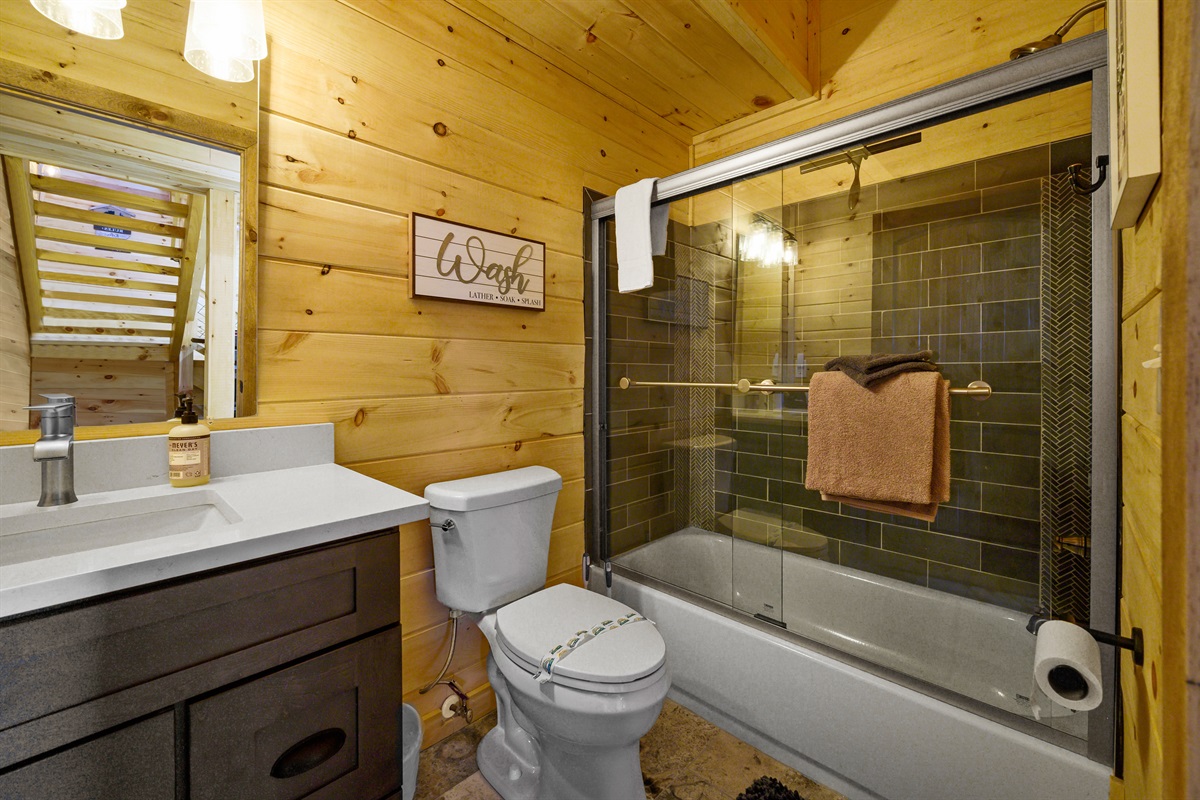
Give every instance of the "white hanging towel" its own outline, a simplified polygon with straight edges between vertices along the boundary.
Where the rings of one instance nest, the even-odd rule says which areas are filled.
[[[650,205],[657,179],[648,178],[617,190],[615,202],[616,230],[618,273],[618,289],[622,294],[652,287],[653,282],[653,265],[652,256],[665,254],[669,204],[664,204],[652,209]]]

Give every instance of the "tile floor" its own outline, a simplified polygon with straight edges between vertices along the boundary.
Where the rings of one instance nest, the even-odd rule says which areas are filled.
[[[699,717],[671,700],[667,700],[658,721],[641,742],[643,776],[647,800],[733,800],[758,777],[769,774],[799,793],[806,800],[846,800],[841,795],[813,781]],[[496,723],[493,713],[421,753],[416,800],[499,800],[499,796],[477,771],[474,757],[476,745]]]

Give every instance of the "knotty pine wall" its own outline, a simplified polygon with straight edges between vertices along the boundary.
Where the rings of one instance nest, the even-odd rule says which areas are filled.
[[[1200,761],[1195,738],[1200,732],[1200,602],[1200,529],[1196,517],[1200,451],[1196,447],[1200,393],[1196,375],[1200,335],[1196,298],[1200,296],[1200,271],[1196,240],[1200,232],[1200,143],[1195,125],[1200,59],[1196,53],[1196,9],[1189,3],[1164,3],[1162,44],[1163,107],[1162,122],[1162,177],[1136,226],[1121,232],[1122,274],[1122,554],[1121,630],[1125,636],[1135,624],[1144,630],[1146,663],[1137,668],[1123,651],[1121,679],[1125,752],[1124,784],[1115,784],[1113,797],[1195,797],[1200,790]],[[1163,370],[1143,368],[1142,363],[1157,356],[1157,344],[1163,344]]]
[[[298,3],[268,0],[266,10],[271,52],[261,76],[259,417],[271,422],[333,421],[338,462],[419,495],[430,482],[534,464],[550,466],[565,478],[555,515],[548,575],[550,582],[578,581],[583,542],[583,401],[584,373],[582,201],[584,185],[607,192],[641,177],[674,173],[687,167],[688,145],[615,104],[447,2],[396,3],[355,0]],[[408,213],[421,212],[547,242],[547,303],[541,312],[408,298]],[[461,726],[440,719],[445,686],[420,697],[416,690],[438,673],[448,645],[447,609],[436,602],[428,524],[413,524],[401,530],[404,699],[420,709],[428,745]],[[495,706],[485,673],[486,644],[476,627],[462,620],[451,675],[468,694],[477,717]]]
[[[819,52],[821,79],[819,98],[788,101],[694,137],[693,160],[698,165],[828,122],[1001,63],[1013,47],[1042,38],[1056,29],[1081,5],[1077,0],[973,0],[842,0],[821,3]],[[1084,17],[1067,36],[1069,40],[1104,28],[1102,11]]]
[[[565,480],[555,513],[548,580],[577,580],[583,544],[583,187],[607,192],[642,177],[671,174],[688,167],[689,143],[617,104],[444,0],[396,3],[373,0],[266,0],[269,57],[261,67],[260,114],[243,86],[210,81],[180,60],[187,3],[132,0],[125,12],[126,37],[113,43],[66,35],[22,2],[0,3],[0,53],[4,58],[233,124],[260,128],[259,306],[259,414],[244,424],[335,423],[336,460],[356,470],[419,494],[431,482],[538,463],[558,470]],[[407,298],[408,214],[414,211],[537,239],[547,243],[547,310],[538,312]],[[424,715],[427,745],[461,726],[440,721],[444,687],[421,698],[415,690],[439,670],[448,642],[447,611],[435,601],[429,528],[414,524],[401,531],[404,697]],[[485,674],[486,646],[476,627],[463,623],[451,675],[469,693],[477,716],[495,705]]]

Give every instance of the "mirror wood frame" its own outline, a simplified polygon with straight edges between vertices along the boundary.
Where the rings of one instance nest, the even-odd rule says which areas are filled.
[[[257,129],[251,130],[131,96],[115,90],[97,86],[34,67],[0,58],[0,96],[9,95],[31,99],[75,112],[96,116],[149,131],[186,139],[236,152],[240,158],[240,176],[242,241],[239,285],[237,398],[239,417],[215,421],[214,428],[251,427],[257,410],[258,288],[257,274],[259,137]],[[103,426],[80,426],[76,428],[76,439],[98,439],[166,433],[173,423],[120,424]],[[31,443],[37,440],[40,431],[34,430],[0,432],[0,446]]]

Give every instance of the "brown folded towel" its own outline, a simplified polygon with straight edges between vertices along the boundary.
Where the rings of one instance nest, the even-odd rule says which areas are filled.
[[[884,353],[860,356],[842,356],[827,361],[824,366],[827,371],[842,371],[860,385],[864,387],[895,374],[911,371],[935,371],[939,368],[933,361],[933,353],[929,349],[909,354],[890,354]]]
[[[896,375],[865,390],[839,371],[815,374],[810,382],[809,405],[809,446],[806,488],[821,491],[826,498],[850,504],[872,503],[871,509],[927,519],[936,512],[936,505],[949,499],[949,404],[948,383],[938,374],[912,372]]]

